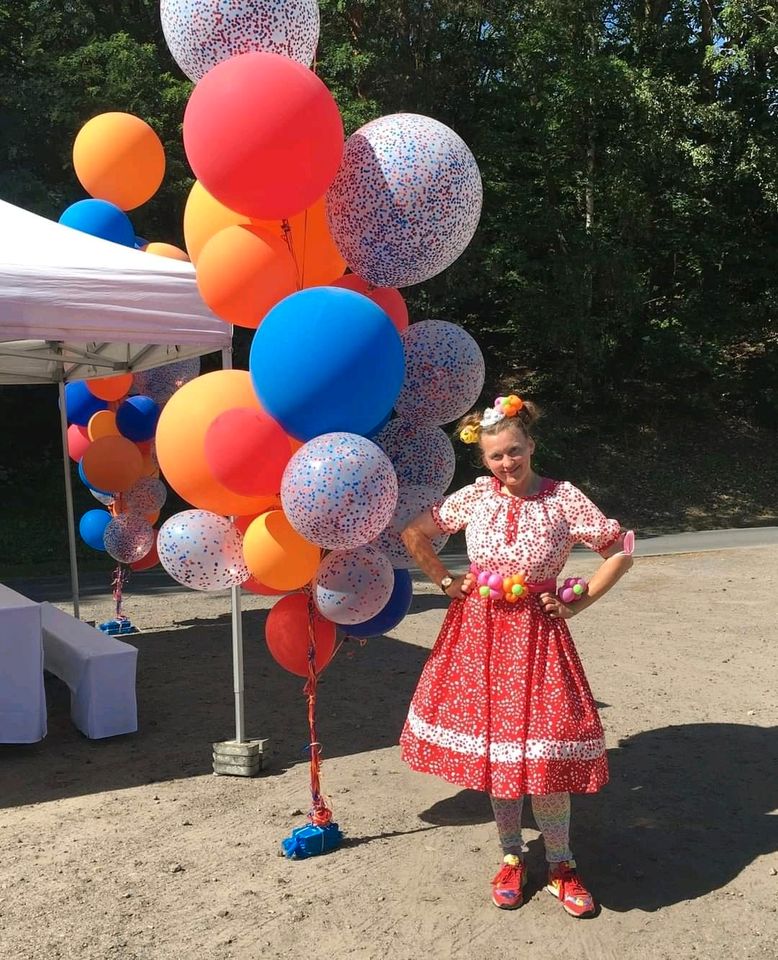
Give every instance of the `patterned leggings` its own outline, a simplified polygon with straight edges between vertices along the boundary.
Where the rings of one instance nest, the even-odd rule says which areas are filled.
[[[543,836],[546,852],[546,859],[550,864],[574,859],[569,844],[570,822],[570,795],[567,791],[553,794],[532,796],[532,809],[538,826]],[[521,822],[524,797],[516,799],[503,799],[490,797],[503,852],[521,857],[527,849],[523,841]]]

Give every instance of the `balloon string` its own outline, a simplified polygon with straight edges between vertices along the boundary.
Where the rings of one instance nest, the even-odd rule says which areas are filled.
[[[116,606],[116,620],[125,620],[126,618],[122,612],[123,590],[129,575],[124,569],[120,562],[114,571],[112,584],[113,590],[113,596]]]
[[[283,238],[290,252],[296,269],[298,290],[303,289],[303,283],[300,266],[295,252],[292,234],[291,226],[288,219],[283,219],[281,222]]]
[[[314,625],[316,613],[311,592],[307,594],[308,612],[308,676],[304,691],[307,698],[308,707],[310,774],[310,785],[312,801],[309,813],[309,819],[314,826],[325,826],[331,822],[333,814],[329,804],[321,792],[321,744],[317,737],[315,716],[318,678],[315,664],[316,642]]]

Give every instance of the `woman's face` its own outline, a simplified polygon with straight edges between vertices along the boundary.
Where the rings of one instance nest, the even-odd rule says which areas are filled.
[[[517,428],[510,426],[495,434],[481,436],[480,441],[484,464],[507,489],[523,489],[531,474],[531,457],[535,448],[534,441]]]

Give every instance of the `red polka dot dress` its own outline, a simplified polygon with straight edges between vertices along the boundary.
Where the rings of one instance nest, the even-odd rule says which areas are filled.
[[[536,592],[516,603],[482,598],[476,589],[465,600],[452,602],[415,692],[400,742],[403,759],[415,770],[434,774],[453,783],[503,798],[562,792],[596,793],[608,780],[603,732],[595,703],[566,622],[546,616]],[[508,576],[523,571],[532,585],[558,577],[575,542],[597,551],[604,551],[620,538],[620,523],[607,517],[571,483],[544,479],[538,495],[521,499],[502,493],[498,479],[489,476],[454,493],[432,509],[436,524],[449,535],[465,528],[469,560],[480,568]]]

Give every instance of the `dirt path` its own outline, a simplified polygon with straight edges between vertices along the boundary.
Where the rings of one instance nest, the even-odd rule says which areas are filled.
[[[140,734],[97,743],[84,740],[69,724],[67,691],[54,680],[49,685],[49,737],[34,747],[0,747],[0,957],[4,960],[211,960],[300,957],[308,960],[524,957],[533,960],[557,955],[604,960],[683,958],[773,960],[778,954],[778,642],[772,598],[778,590],[778,547],[642,559],[619,589],[572,624],[606,726],[612,781],[601,795],[574,800],[574,845],[583,874],[604,905],[599,918],[576,923],[541,888],[543,852],[529,818],[531,899],[518,913],[500,913],[490,904],[488,883],[500,859],[486,798],[406,770],[395,745],[416,679],[443,615],[443,597],[418,587],[412,612],[391,636],[341,651],[320,684],[320,736],[325,748],[325,785],[348,841],[335,854],[292,864],[277,855],[280,840],[303,821],[307,804],[306,729],[301,683],[274,666],[262,644],[263,602],[251,597],[246,618],[247,733],[272,739],[272,767],[258,780],[219,778],[210,774],[210,743],[232,733],[230,634],[226,597],[185,593],[128,598],[128,612],[138,624]],[[111,606],[90,601],[85,614],[105,620]],[[576,557],[574,573],[587,574],[597,559]]]

